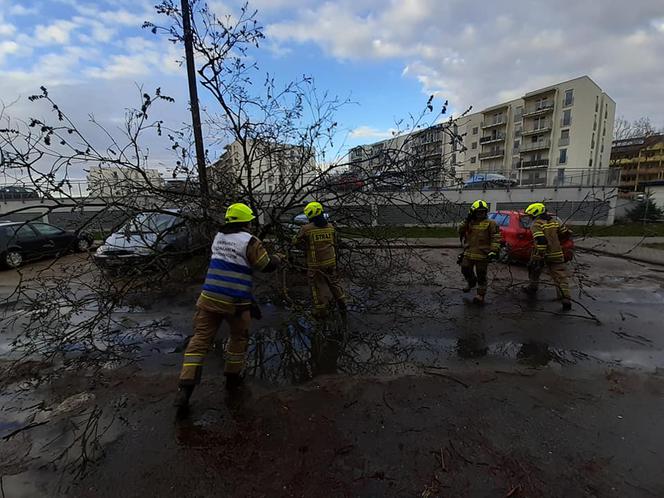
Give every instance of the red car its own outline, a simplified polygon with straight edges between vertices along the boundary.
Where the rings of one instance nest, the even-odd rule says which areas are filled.
[[[507,261],[528,262],[532,252],[534,244],[531,230],[532,218],[519,211],[499,211],[489,213],[489,218],[495,221],[499,226],[504,243],[501,249],[500,261]],[[561,241],[562,248],[565,255],[565,260],[571,260],[573,255],[574,245],[573,239],[571,237]]]

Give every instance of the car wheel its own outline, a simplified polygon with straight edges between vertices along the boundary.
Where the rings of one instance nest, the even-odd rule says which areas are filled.
[[[91,244],[90,243],[87,239],[82,238],[77,240],[76,248],[77,252],[87,252],[90,248]]]
[[[5,253],[3,260],[6,266],[12,269],[15,269],[21,266],[23,262],[23,257],[20,252],[14,250],[10,250]]]

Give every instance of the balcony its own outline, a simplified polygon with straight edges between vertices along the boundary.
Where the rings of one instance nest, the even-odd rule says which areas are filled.
[[[492,135],[484,136],[479,139],[479,143],[481,144],[497,142],[506,140],[505,139],[505,134],[503,133],[497,133],[496,135]]]
[[[479,159],[482,160],[490,159],[495,158],[499,158],[504,156],[504,149],[495,149],[490,151],[484,152],[479,154]]]
[[[523,136],[536,134],[541,133],[550,132],[551,130],[551,122],[545,122],[543,123],[539,123],[538,126],[531,128],[525,129],[521,132]]]
[[[539,167],[548,166],[549,164],[549,160],[547,159],[534,159],[536,160],[522,161],[519,169],[535,168]]]
[[[503,117],[497,119],[491,120],[484,122],[481,123],[481,129],[485,129],[497,126],[501,126],[506,124],[506,119],[503,115]]]
[[[548,149],[551,145],[551,141],[548,139],[543,140],[533,143],[522,143],[520,149],[521,152],[525,152],[539,150]]]
[[[529,106],[524,109],[523,116],[524,118],[529,117],[541,115],[548,113],[553,111],[554,107],[554,102],[542,102],[536,105]]]

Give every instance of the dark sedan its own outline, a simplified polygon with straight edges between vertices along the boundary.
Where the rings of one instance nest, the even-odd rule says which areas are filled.
[[[93,241],[91,236],[86,234],[67,231],[53,225],[39,222],[22,222],[0,221],[0,263],[4,266],[10,268],[19,268],[25,261],[38,259],[43,257],[54,256],[72,251],[84,252],[89,249]]]

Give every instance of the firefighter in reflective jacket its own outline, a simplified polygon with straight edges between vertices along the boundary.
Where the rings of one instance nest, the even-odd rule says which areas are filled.
[[[230,327],[230,337],[226,345],[224,372],[227,390],[238,388],[242,381],[241,373],[245,364],[245,355],[248,343],[252,309],[256,309],[252,293],[252,275],[254,271],[269,272],[276,270],[281,264],[280,257],[268,254],[261,241],[249,233],[250,222],[256,218],[250,207],[240,202],[227,207],[224,224],[214,238],[210,263],[202,290],[197,302],[193,323],[194,334],[187,346],[180,375],[178,395],[174,405],[181,409],[187,407],[195,385],[199,383],[205,356],[211,348],[217,332],[222,322],[227,321]]]
[[[304,208],[304,213],[310,222],[302,227],[294,239],[294,245],[305,248],[307,267],[314,308],[313,316],[322,317],[326,315],[328,304],[324,294],[327,289],[332,295],[338,307],[344,313],[346,309],[346,297],[337,270],[337,240],[335,228],[325,218],[323,206],[318,202],[311,202]]]
[[[487,219],[489,207],[485,201],[477,200],[472,204],[467,218],[459,229],[460,239],[464,249],[461,261],[461,271],[467,282],[462,292],[468,292],[477,285],[477,294],[473,301],[482,305],[485,298],[487,287],[487,279],[488,263],[497,259],[501,240],[500,231],[495,221]]]
[[[542,203],[533,203],[526,208],[525,213],[534,219],[531,229],[534,241],[534,247],[528,267],[529,273],[529,285],[524,287],[524,291],[530,295],[535,295],[537,291],[541,274],[545,266],[547,267],[556,287],[557,293],[562,303],[563,311],[571,310],[571,300],[568,274],[565,263],[565,256],[560,242],[571,236],[571,230],[561,224],[554,218],[546,213],[546,206]]]

